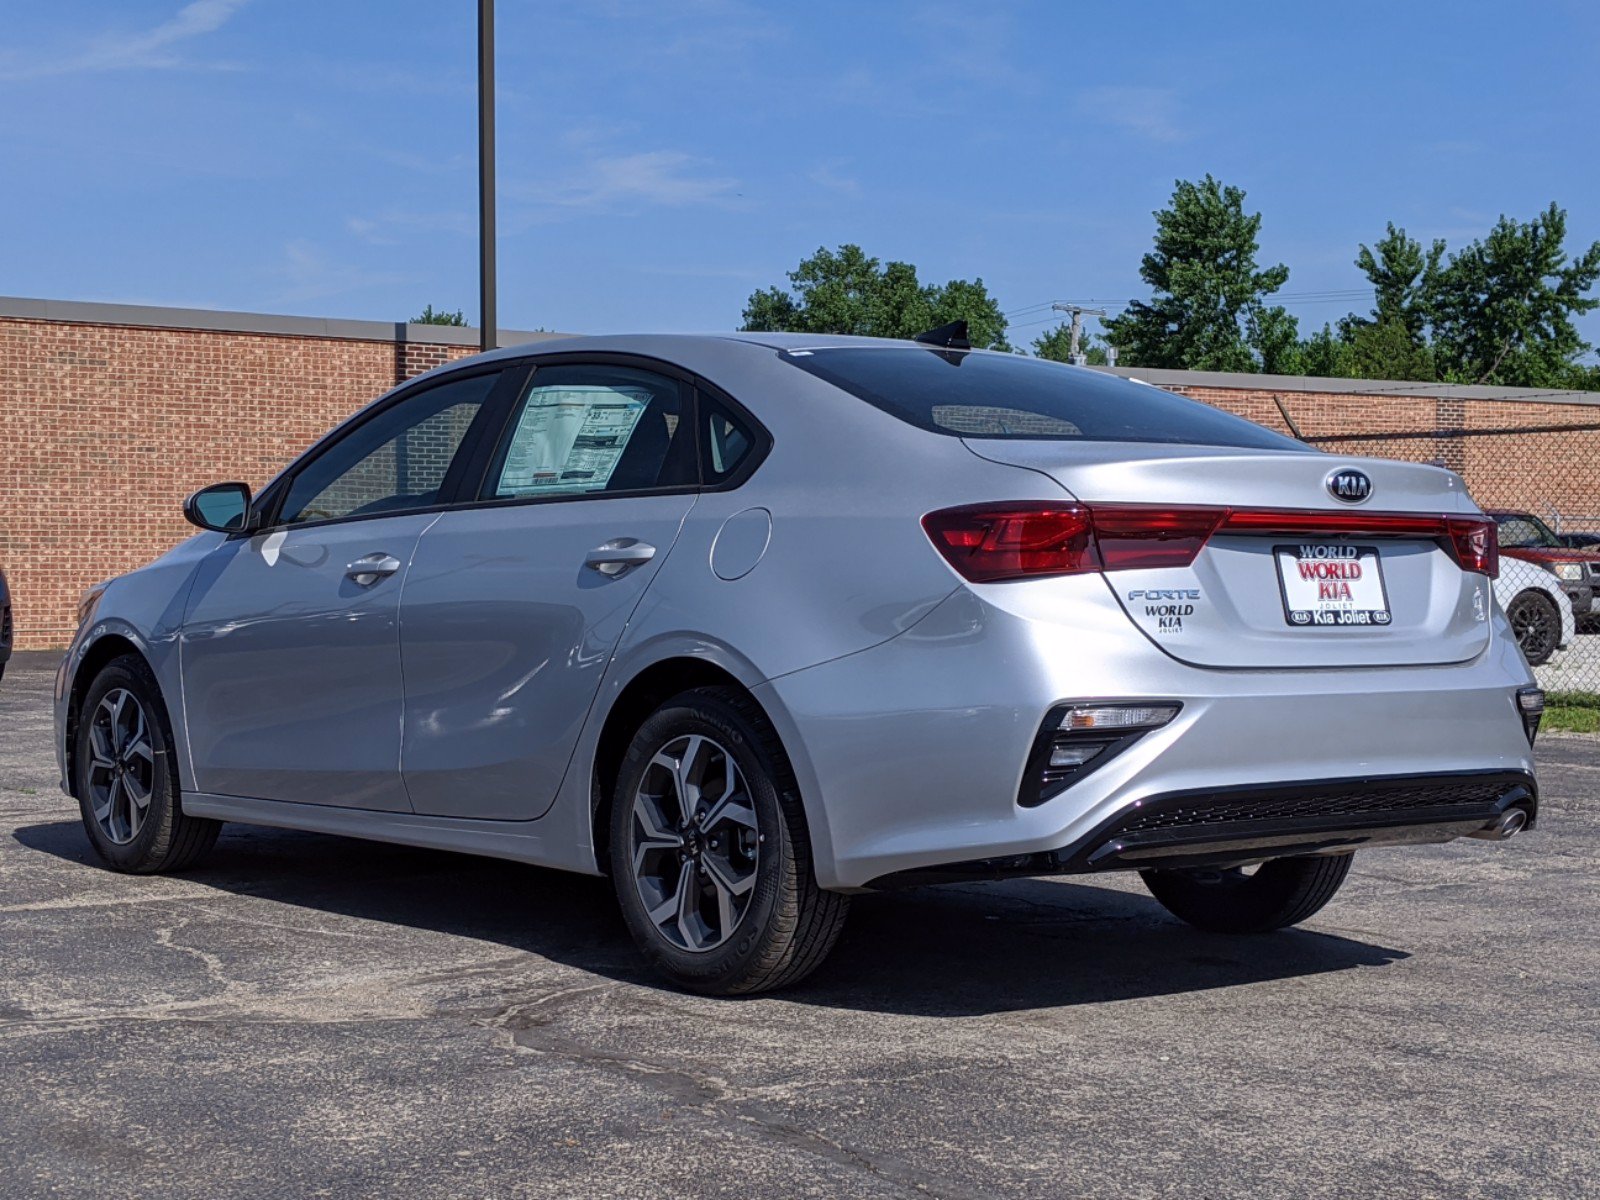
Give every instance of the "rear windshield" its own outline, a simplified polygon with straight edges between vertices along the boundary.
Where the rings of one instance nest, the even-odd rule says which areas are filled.
[[[1206,404],[1110,374],[1022,356],[888,346],[824,348],[781,352],[781,358],[905,421],[926,430],[964,438],[1149,442],[1310,451],[1306,445]]]

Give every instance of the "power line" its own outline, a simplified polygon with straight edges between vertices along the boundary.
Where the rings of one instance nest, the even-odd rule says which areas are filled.
[[[1337,300],[1359,300],[1374,295],[1371,288],[1357,288],[1272,294],[1269,299],[1310,303],[1315,302],[1329,302]],[[1052,307],[1057,301],[1042,301],[1005,311],[1001,315],[1009,321],[1014,318],[1033,314]],[[1131,301],[1090,298],[1086,303],[1111,309],[1122,309],[1128,307]]]
[[[1033,304],[1017,309],[1002,313],[1002,316],[1008,319],[1014,316],[1025,315],[1029,313],[1049,308],[1055,301],[1045,301],[1039,303]]]

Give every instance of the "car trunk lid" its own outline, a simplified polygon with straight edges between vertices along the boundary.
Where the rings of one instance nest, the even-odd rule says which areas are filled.
[[[1482,652],[1489,639],[1490,580],[1482,573],[1462,569],[1450,519],[1477,515],[1459,478],[1439,468],[1384,460],[1349,460],[1308,452],[1052,440],[966,439],[970,449],[984,458],[1046,474],[1094,512],[1098,537],[1109,567],[1104,576],[1130,620],[1173,658],[1211,668],[1307,668],[1416,665],[1465,661]],[[1212,530],[1191,562],[1183,566],[1120,566],[1113,561],[1117,525],[1164,512],[1216,514]],[[1336,498],[1340,472],[1356,472],[1368,485],[1367,499],[1355,504]]]

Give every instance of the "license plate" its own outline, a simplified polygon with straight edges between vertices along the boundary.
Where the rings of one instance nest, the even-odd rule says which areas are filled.
[[[1305,543],[1273,547],[1287,624],[1297,627],[1387,626],[1392,620],[1383,579],[1379,553],[1375,547],[1330,543]]]

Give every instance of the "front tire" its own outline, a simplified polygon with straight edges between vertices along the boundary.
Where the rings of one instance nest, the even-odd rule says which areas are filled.
[[[181,870],[196,863],[214,845],[222,823],[189,816],[182,811],[169,722],[154,675],[143,659],[131,654],[111,661],[90,684],[77,715],[74,763],[76,797],[92,848],[107,866],[121,872],[146,874]]]
[[[758,706],[737,688],[711,687],[687,691],[666,702],[640,727],[621,765],[610,811],[610,868],[623,918],[640,950],[656,969],[683,987],[711,995],[767,992],[795,983],[819,966],[836,942],[848,910],[848,897],[817,887],[803,810],[788,759],[776,734]]]
[[[1351,867],[1353,854],[1270,859],[1250,874],[1239,868],[1141,871],[1141,877],[1154,898],[1177,918],[1206,931],[1238,934],[1267,932],[1300,923],[1324,907],[1342,885]]]

